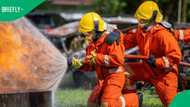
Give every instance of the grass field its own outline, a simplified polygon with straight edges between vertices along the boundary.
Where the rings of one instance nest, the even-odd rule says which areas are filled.
[[[61,89],[63,90],[58,90],[55,95],[56,103],[56,107],[86,107],[86,104],[88,97],[89,96],[91,91],[90,90],[78,89]],[[162,105],[158,97],[154,92],[154,91],[147,90],[145,91],[141,91],[144,93],[143,102],[143,107],[162,107]]]
[[[63,89],[65,90],[60,90],[56,92],[55,96],[56,102],[58,105],[58,107],[86,107],[87,103],[87,99],[90,94],[90,90],[78,89]]]
[[[160,100],[158,96],[154,91],[146,90],[147,91],[142,91],[143,94],[144,92],[143,101],[143,107],[163,107]]]

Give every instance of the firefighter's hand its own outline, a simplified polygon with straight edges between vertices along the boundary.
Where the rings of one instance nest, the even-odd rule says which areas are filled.
[[[131,77],[133,75],[128,72],[124,72],[125,76],[127,77]]]
[[[154,55],[150,55],[147,61],[147,62],[151,67],[156,68],[156,59]]]
[[[91,54],[87,56],[87,58],[88,62],[92,65],[96,64],[96,51],[95,50],[91,52]]]
[[[83,65],[81,61],[77,58],[73,57],[72,60],[72,66],[76,69],[78,69]]]

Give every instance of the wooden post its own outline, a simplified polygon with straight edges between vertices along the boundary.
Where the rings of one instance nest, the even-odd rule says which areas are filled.
[[[181,16],[182,4],[182,0],[179,0],[178,3],[178,17],[177,22],[178,24],[181,23]]]
[[[28,92],[14,93],[0,94],[0,107],[52,107],[52,92],[50,91],[46,91],[42,92]]]
[[[187,0],[179,0],[178,3],[178,23],[185,22],[186,22],[187,10]]]
[[[186,22],[187,12],[187,0],[182,0],[182,22],[186,23],[184,22]]]

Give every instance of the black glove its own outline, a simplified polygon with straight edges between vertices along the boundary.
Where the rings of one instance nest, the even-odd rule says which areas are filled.
[[[147,61],[147,62],[151,67],[156,68],[156,64],[154,63],[156,63],[156,59],[154,55],[150,55]]]

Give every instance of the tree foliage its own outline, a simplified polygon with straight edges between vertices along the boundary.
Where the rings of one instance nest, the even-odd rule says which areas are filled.
[[[100,13],[100,14],[116,16],[122,14],[128,14],[133,15],[138,6],[145,0],[96,0],[96,2],[94,6],[96,11]],[[176,22],[177,21],[178,9],[178,1],[180,0],[153,0],[157,2],[161,10],[165,17],[164,18],[172,22]],[[187,12],[187,18],[190,22],[190,12],[188,11]],[[188,3],[187,11],[190,10],[190,3]]]
[[[97,12],[101,14],[108,15],[117,15],[121,13],[121,11],[122,13],[124,9],[127,5],[126,1],[125,3],[124,0],[96,0],[95,7]]]

